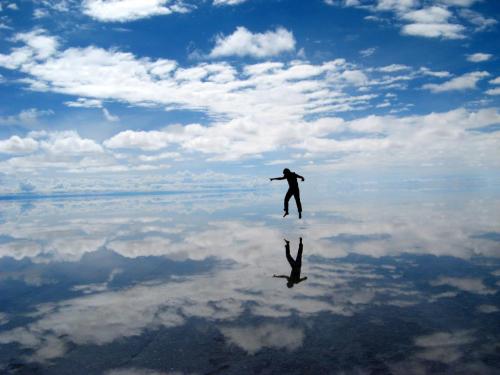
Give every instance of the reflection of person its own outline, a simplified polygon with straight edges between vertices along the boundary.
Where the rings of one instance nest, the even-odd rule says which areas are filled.
[[[286,256],[289,263],[292,269],[290,275],[291,276],[281,275],[273,275],[273,277],[279,278],[283,278],[287,279],[287,287],[291,289],[294,285],[306,280],[307,280],[307,277],[300,278],[301,273],[302,257],[303,248],[302,237],[300,237],[299,249],[295,261],[290,254],[290,242],[284,238],[285,244]]]
[[[305,178],[299,175],[294,172],[291,172],[287,167],[283,171],[283,176],[275,178],[270,178],[270,181],[277,180],[282,180],[286,179],[289,185],[289,188],[285,196],[284,203],[284,208],[285,214],[284,212],[283,218],[289,214],[288,209],[288,203],[291,197],[294,196],[299,214],[299,220],[302,216],[302,208],[300,199],[300,195],[299,188],[297,180],[299,177],[303,182]]]

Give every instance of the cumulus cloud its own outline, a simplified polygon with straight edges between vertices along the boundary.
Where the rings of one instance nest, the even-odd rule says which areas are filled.
[[[477,71],[475,72],[467,73],[461,76],[452,79],[443,83],[439,84],[426,84],[421,87],[428,90],[434,93],[438,93],[443,92],[461,90],[475,89],[478,82],[482,79],[489,76],[489,73],[485,71]]]
[[[139,1],[135,0],[84,0],[82,7],[85,14],[99,21],[106,22],[124,22],[131,21],[158,15],[168,15],[174,13],[185,13],[191,10],[180,1],[160,0],[143,0]]]
[[[262,33],[253,33],[244,27],[240,26],[231,34],[226,36],[222,35],[217,36],[216,43],[209,56],[213,58],[232,56],[261,58],[275,56],[285,52],[289,52],[295,50],[295,39],[292,33],[284,28],[280,27],[273,31],[269,31]]]
[[[466,164],[494,165],[492,148],[496,135],[468,131],[465,124],[471,128],[494,121],[498,115],[492,110],[472,112],[461,109],[427,116],[387,117],[364,117],[354,121],[344,121],[337,113],[375,107],[390,108],[390,101],[381,102],[372,90],[378,87],[395,88],[423,75],[446,77],[449,72],[434,72],[427,68],[415,70],[400,63],[373,69],[363,69],[341,58],[315,65],[304,61],[254,63],[234,66],[226,62],[204,63],[182,68],[173,60],[141,58],[129,53],[89,46],[85,48],[70,48],[53,53],[48,59],[37,59],[34,52],[30,52],[29,62],[11,67],[26,75],[25,81],[31,89],[55,92],[75,96],[76,100],[65,102],[69,106],[103,108],[103,102],[116,101],[138,106],[160,106],[169,109],[189,109],[200,110],[214,117],[209,124],[171,124],[154,131],[124,129],[101,143],[79,137],[56,135],[51,146],[47,144],[51,134],[37,141],[42,142],[41,153],[0,161],[0,171],[10,173],[19,168],[25,170],[52,166],[77,171],[117,171],[157,169],[162,158],[154,160],[154,156],[171,152],[208,154],[208,160],[235,160],[247,157],[257,157],[284,147],[313,156],[336,156],[336,166],[362,161],[391,163],[389,155],[397,162],[428,161],[440,155],[441,162],[453,163],[452,155]],[[436,92],[474,88],[477,82],[489,73],[477,71],[455,78],[441,84],[428,84],[423,87]],[[76,144],[62,148],[79,150],[73,154],[64,152],[65,157],[57,160],[53,149],[64,142]],[[435,154],[421,152],[423,142],[427,145],[439,144],[441,151]],[[120,155],[115,151],[124,152],[135,150],[152,152],[147,157],[135,158],[132,154]],[[457,154],[457,150],[475,150],[481,139],[484,149],[480,152]],[[10,54],[3,54],[0,58],[9,59],[18,51],[14,48]],[[443,128],[438,128],[428,118],[436,118]],[[473,118],[481,118],[479,122],[468,122]],[[347,138],[342,135],[346,132],[353,135]],[[362,157],[370,152],[370,158]]]
[[[467,59],[468,61],[477,63],[478,62],[482,62],[490,60],[492,57],[492,55],[487,53],[473,53],[475,54],[471,54],[467,55]]]
[[[40,144],[41,148],[51,154],[71,154],[94,153],[99,153],[103,151],[102,147],[93,140],[80,137],[78,133],[74,131],[63,131],[61,132],[55,132],[49,133],[46,139],[41,140]]]
[[[406,35],[417,36],[432,38],[455,39],[463,39],[466,37],[462,34],[466,29],[462,26],[457,24],[439,23],[433,24],[414,23],[403,26],[402,33]]]
[[[407,13],[403,15],[403,19],[416,23],[428,24],[445,23],[453,14],[447,9],[442,7],[436,6],[432,6],[430,7],[412,11]]]
[[[46,59],[55,53],[58,46],[57,38],[46,35],[46,31],[42,29],[37,29],[26,33],[17,33],[11,40],[16,43],[21,42],[25,43],[23,47],[14,48],[9,55],[0,54],[0,65],[10,69],[14,69],[18,68],[22,65],[33,60],[41,60]]]
[[[38,149],[39,145],[37,141],[31,138],[21,138],[18,136],[13,136],[8,139],[4,140],[0,140],[0,153],[15,154],[24,154],[33,152]]]

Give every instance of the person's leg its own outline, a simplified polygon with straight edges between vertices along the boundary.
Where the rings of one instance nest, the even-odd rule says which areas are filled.
[[[298,190],[294,192],[294,196],[296,203],[299,214],[299,218],[301,218],[302,208],[300,197],[300,193]]]
[[[285,217],[288,214],[289,202],[290,199],[293,194],[293,192],[289,189],[286,194],[284,200],[284,205]]]
[[[290,253],[290,246],[288,242],[287,242],[285,246],[286,252],[286,257],[289,263],[292,268],[294,267],[295,262]]]
[[[300,243],[299,246],[298,252],[295,261],[295,263],[299,265],[300,267],[302,259],[303,245],[304,244]]]

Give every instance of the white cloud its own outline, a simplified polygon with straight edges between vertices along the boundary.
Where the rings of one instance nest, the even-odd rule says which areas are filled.
[[[405,13],[402,18],[413,23],[426,24],[446,23],[448,19],[453,15],[448,9],[437,6],[433,6],[426,8],[424,8],[406,13]]]
[[[495,313],[500,311],[500,309],[493,305],[481,305],[479,306],[478,306],[477,310],[480,312],[488,314]]]
[[[415,339],[415,344],[422,349],[416,353],[416,358],[423,359],[430,361],[436,361],[449,364],[457,360],[463,356],[464,352],[462,346],[472,343],[475,339],[472,331],[466,330],[461,330],[453,332],[438,332],[430,335],[420,336]]]
[[[55,53],[57,49],[58,45],[57,39],[51,36],[47,36],[45,30],[41,29],[37,29],[26,33],[18,33],[13,37],[13,41],[18,42],[24,42],[34,53],[37,58],[41,59],[45,59],[49,57]]]
[[[151,155],[141,155],[139,156],[139,160],[146,162],[150,162],[160,160],[169,159],[178,160],[181,158],[181,154],[177,152],[162,152],[162,153]]]
[[[472,5],[477,2],[482,1],[483,0],[438,0],[442,3],[447,5],[451,5],[464,7],[468,7]]]
[[[4,313],[0,312],[0,325],[3,325],[9,322],[8,315]]]
[[[356,86],[362,86],[367,84],[368,82],[368,77],[360,70],[345,70],[341,75],[342,78],[347,82],[352,84]]]
[[[279,160],[274,160],[264,163],[267,165],[286,165],[294,163],[294,161],[290,159],[277,159]]]
[[[439,23],[432,24],[422,23],[411,23],[413,24],[403,25],[402,32],[404,35],[419,36],[431,38],[456,39],[464,39],[465,37],[464,32],[466,28],[461,25],[457,24]]]
[[[49,11],[45,9],[39,8],[35,8],[33,12],[33,18],[35,19],[39,19],[47,17],[50,15]]]
[[[486,18],[479,13],[468,9],[477,0],[440,0],[432,2],[425,2],[418,0],[381,0],[371,1],[349,0],[325,0],[325,4],[349,7],[356,7],[377,14],[364,17],[365,19],[401,25],[401,34],[430,38],[453,39],[464,39],[469,28],[459,22],[464,20],[475,27],[475,31],[485,31],[498,22],[492,18]],[[391,18],[397,22],[391,22]],[[387,15],[391,17],[386,20]]]
[[[302,345],[305,335],[302,329],[296,328],[292,328],[282,325],[268,323],[254,327],[225,327],[220,329],[222,333],[230,343],[235,345],[241,348],[250,354],[254,354],[264,348],[269,348],[286,349],[290,351],[296,350]]]
[[[125,22],[160,15],[168,15],[174,13],[185,13],[191,10],[180,1],[156,0],[84,0],[82,7],[84,13],[99,21],[106,22]]]
[[[248,0],[213,0],[213,5],[216,6],[222,6],[227,5],[231,6],[232,5],[237,5],[245,2]]]
[[[489,81],[490,84],[499,85],[500,85],[500,77],[498,77],[494,79]]]
[[[421,66],[420,71],[422,74],[440,78],[443,78],[451,76],[451,74],[447,71],[433,71],[428,68],[424,67],[422,67]]]
[[[488,89],[486,92],[487,95],[491,95],[492,96],[496,95],[500,95],[500,87],[496,87],[498,88]]]
[[[468,61],[477,63],[478,62],[482,62],[490,60],[492,57],[492,55],[487,53],[473,53],[475,54],[471,54],[467,55],[467,59]]]
[[[138,131],[126,130],[115,135],[104,142],[105,146],[112,149],[129,148],[137,148],[143,150],[158,150],[166,147],[169,143],[170,139],[169,135],[164,132],[158,131]]]
[[[29,153],[33,152],[37,150],[39,145],[37,141],[31,138],[21,138],[18,136],[13,136],[8,139],[4,140],[0,140],[0,153],[15,154],[20,154]]]
[[[160,256],[165,254],[166,250],[171,244],[170,240],[159,237],[148,237],[138,240],[115,240],[106,245],[115,252],[125,257],[134,258],[141,256]]]
[[[3,66],[9,69],[14,69],[18,68],[22,65],[33,60],[41,60],[46,59],[55,53],[59,43],[55,37],[45,35],[45,30],[41,29],[36,29],[27,33],[16,33],[12,39],[13,42],[24,42],[25,46],[18,48],[14,48],[9,55],[0,54],[0,66]]]
[[[233,33],[227,36],[217,36],[215,46],[209,55],[214,58],[228,56],[239,56],[241,57],[248,56],[256,58],[261,58],[279,55],[284,52],[294,51],[295,47],[295,40],[293,34],[289,31],[282,27],[278,27],[275,31],[269,31],[262,33],[252,33],[243,26],[239,26]]]
[[[496,293],[496,289],[491,289],[484,285],[483,280],[478,278],[454,277],[440,277],[430,283],[433,286],[439,286],[446,285],[451,286],[460,290],[467,292],[479,294],[492,294]]]
[[[17,114],[8,116],[0,117],[0,125],[5,124],[11,125],[12,124],[25,125],[29,125],[36,124],[40,117],[52,115],[54,112],[51,110],[41,110],[34,108],[30,108],[21,111]]]
[[[105,108],[102,108],[102,111],[104,116],[107,121],[112,122],[116,122],[120,120],[119,116],[113,115]]]
[[[382,72],[389,73],[407,70],[411,69],[410,68],[409,66],[401,64],[393,64],[379,68],[377,69]]]
[[[377,48],[376,47],[373,47],[365,49],[359,51],[360,55],[364,57],[368,57],[372,55],[376,52]]]
[[[41,148],[51,154],[71,154],[94,153],[99,153],[103,151],[102,147],[93,140],[89,139],[81,138],[77,132],[73,131],[63,131],[61,132],[56,132],[50,133],[47,139],[39,141]]]
[[[495,18],[487,18],[477,12],[473,11],[469,9],[462,9],[459,13],[460,16],[476,27],[475,31],[477,32],[490,30],[490,29],[499,22]]]
[[[489,76],[489,73],[484,71],[477,71],[475,72],[467,73],[461,76],[452,79],[441,84],[426,84],[421,87],[429,90],[432,92],[437,93],[451,91],[460,90],[475,89],[477,82],[486,77]]]
[[[83,98],[79,98],[75,101],[66,101],[64,104],[70,107],[85,108],[101,108],[102,106],[102,100]]]
[[[393,11],[405,12],[413,8],[419,4],[419,0],[376,0],[376,10]],[[350,4],[347,0],[346,5]],[[350,2],[351,4],[355,4],[354,2]]]
[[[258,157],[265,153],[287,148],[296,152],[305,152],[312,156],[329,156],[338,161],[330,165],[335,168],[366,163],[383,165],[433,162],[443,165],[456,164],[486,166],[498,165],[494,157],[494,144],[497,134],[485,134],[466,130],[498,119],[498,113],[492,109],[474,112],[461,109],[424,116],[388,117],[369,116],[346,122],[337,113],[373,107],[382,104],[373,88],[406,82],[424,74],[445,77],[448,72],[418,71],[396,64],[378,69],[362,69],[342,59],[317,64],[301,61],[232,65],[224,62],[204,63],[182,68],[173,60],[160,59],[154,60],[115,50],[105,50],[91,46],[57,51],[46,60],[33,59],[17,68],[31,80],[32,90],[42,86],[44,91],[61,93],[78,98],[66,105],[102,108],[104,102],[114,101],[137,106],[158,106],[170,109],[194,109],[211,115],[213,119],[207,125],[195,124],[169,125],[154,131],[124,129],[100,144],[90,139],[85,140],[75,134],[64,141],[70,144],[74,141],[79,155],[55,158],[49,136],[40,140],[44,145],[38,154],[4,160],[0,164],[0,171],[13,174],[16,169],[33,170],[38,162],[39,167],[82,171],[146,169],[159,167],[153,157],[173,151],[210,160],[235,160],[247,157]],[[440,84],[429,84],[424,87],[435,92],[473,88],[487,72],[473,72]],[[117,149],[130,149],[122,159],[118,157]],[[424,153],[425,145],[436,148],[436,153]],[[139,157],[137,150],[152,151],[150,155]],[[353,132],[355,136],[345,139],[341,132]],[[369,92],[351,93],[359,87]],[[405,74],[385,74],[400,71]]]

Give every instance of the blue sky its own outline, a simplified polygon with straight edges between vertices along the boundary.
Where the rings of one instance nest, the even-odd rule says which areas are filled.
[[[493,175],[499,166],[500,80],[498,50],[500,5],[494,0],[378,0],[244,1],[82,0],[0,1],[0,193],[96,190],[159,190],[203,183],[242,186],[278,174],[285,165],[308,176],[320,175],[334,178],[340,174],[356,176],[387,175],[399,171],[416,175]]]

